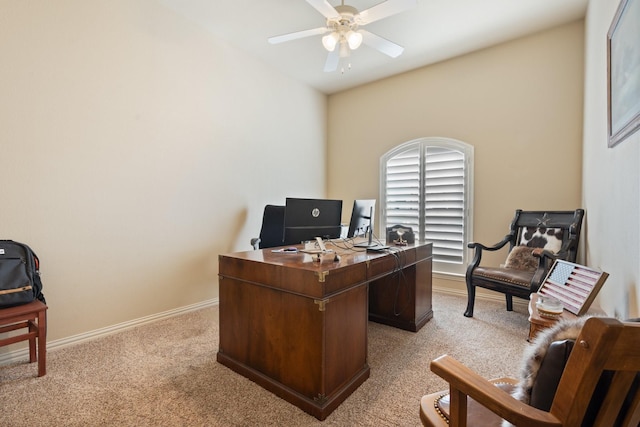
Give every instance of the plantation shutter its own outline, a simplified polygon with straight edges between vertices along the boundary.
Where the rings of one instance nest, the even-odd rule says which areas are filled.
[[[433,243],[433,259],[435,263],[461,264],[465,262],[465,200],[466,164],[465,153],[445,146],[422,144],[417,143],[387,158],[385,165],[385,228],[399,224],[412,227],[417,238]]]
[[[418,233],[420,229],[420,221],[421,185],[420,146],[415,147],[400,153],[388,160],[386,166],[386,227],[397,225],[404,225],[412,227],[415,233]]]
[[[464,197],[465,193],[464,184],[464,156],[461,152],[442,147],[432,146],[427,146],[424,155],[424,168],[425,172],[424,187],[424,218],[425,240],[433,243],[434,260],[441,262],[459,263],[463,262],[464,228]]]

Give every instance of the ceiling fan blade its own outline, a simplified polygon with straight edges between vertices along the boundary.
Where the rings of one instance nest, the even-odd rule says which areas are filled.
[[[272,37],[268,38],[268,42],[272,44],[276,44],[292,40],[298,39],[315,35],[323,34],[328,31],[326,27],[320,27],[318,28],[300,31]]]
[[[392,42],[379,36],[362,29],[358,31],[363,35],[363,43],[378,50],[383,53],[393,58],[398,57],[404,51],[403,47]]]
[[[405,11],[417,6],[417,0],[388,0],[384,2],[363,11],[358,14],[356,21],[359,25],[364,25]]]
[[[336,19],[340,17],[340,15],[332,5],[326,0],[306,0],[308,3],[324,16],[328,19]]]
[[[338,66],[340,57],[339,48],[337,47],[333,51],[328,53],[327,59],[325,63],[324,72],[332,72],[336,70]]]

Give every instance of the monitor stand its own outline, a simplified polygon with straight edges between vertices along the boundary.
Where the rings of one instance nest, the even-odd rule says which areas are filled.
[[[363,248],[367,248],[377,246],[379,245],[377,243],[373,243],[372,238],[373,240],[373,234],[370,226],[367,227],[368,231],[368,241],[362,243],[354,244],[354,247]]]
[[[373,235],[370,225],[368,228],[368,241],[366,242],[356,244],[352,245],[356,248],[366,248],[367,250],[378,251],[384,250],[389,248],[389,246],[382,245],[373,241]]]
[[[369,219],[369,223],[367,227],[368,235],[368,242],[364,243],[354,244],[354,247],[359,248],[365,248],[372,251],[381,251],[390,247],[382,245],[373,242],[373,232],[372,228],[373,210],[372,206],[370,209],[370,214],[368,218]],[[363,217],[366,218],[368,217]]]

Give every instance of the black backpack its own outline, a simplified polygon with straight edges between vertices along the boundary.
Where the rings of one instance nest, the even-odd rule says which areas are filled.
[[[42,293],[42,283],[40,278],[39,265],[39,260],[37,256],[28,245],[10,240],[0,240],[0,308],[4,308],[28,303],[37,299],[45,303],[46,302]]]

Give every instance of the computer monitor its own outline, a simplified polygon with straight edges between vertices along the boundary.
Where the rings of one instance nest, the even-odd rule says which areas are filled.
[[[342,200],[318,199],[286,198],[285,219],[284,244],[289,245],[296,244],[320,237],[324,239],[340,237],[341,230]]]
[[[353,206],[347,237],[351,238],[366,235],[366,233],[373,229],[375,208],[376,200],[355,200]]]

